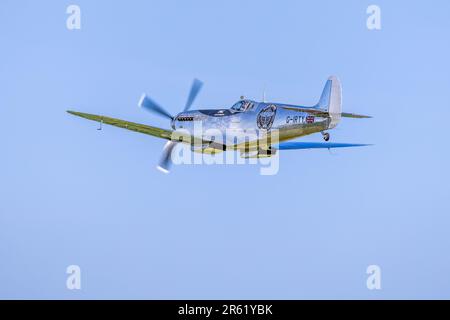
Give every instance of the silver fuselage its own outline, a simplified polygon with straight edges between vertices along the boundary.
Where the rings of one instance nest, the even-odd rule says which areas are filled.
[[[306,107],[275,103],[268,103],[245,100],[251,103],[251,108],[244,111],[239,111],[231,109],[214,109],[186,111],[179,114],[172,120],[172,128],[178,131],[187,131],[191,136],[201,137],[205,140],[222,135],[222,140],[219,144],[225,145],[227,150],[232,149],[239,149],[247,141],[255,141],[254,136],[261,138],[275,131],[277,132],[277,137],[280,142],[326,130],[329,128],[330,119],[327,117],[319,117],[311,113],[300,111],[293,111],[294,108],[309,109]]]

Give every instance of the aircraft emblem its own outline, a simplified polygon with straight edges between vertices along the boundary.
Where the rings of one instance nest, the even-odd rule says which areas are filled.
[[[259,129],[270,130],[274,121],[277,109],[275,105],[270,105],[261,110],[257,117],[257,125]]]

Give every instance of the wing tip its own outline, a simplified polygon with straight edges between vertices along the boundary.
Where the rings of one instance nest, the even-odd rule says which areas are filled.
[[[79,116],[83,115],[81,114],[83,113],[71,110],[66,110],[66,112],[72,115]]]
[[[365,147],[374,146],[374,144],[355,144],[352,146],[357,147]]]

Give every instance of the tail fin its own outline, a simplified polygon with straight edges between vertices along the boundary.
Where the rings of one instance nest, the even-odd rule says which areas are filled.
[[[342,98],[341,87],[340,82],[337,77],[331,76],[327,81],[324,88],[320,99],[315,108],[325,110],[329,113],[330,119],[329,129],[336,127],[339,122],[341,118],[342,110]]]

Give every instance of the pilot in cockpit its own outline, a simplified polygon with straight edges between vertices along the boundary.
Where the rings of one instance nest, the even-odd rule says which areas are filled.
[[[250,107],[251,106],[251,102],[247,100],[242,100],[234,104],[231,108],[233,110],[239,112],[243,112],[247,111]]]

